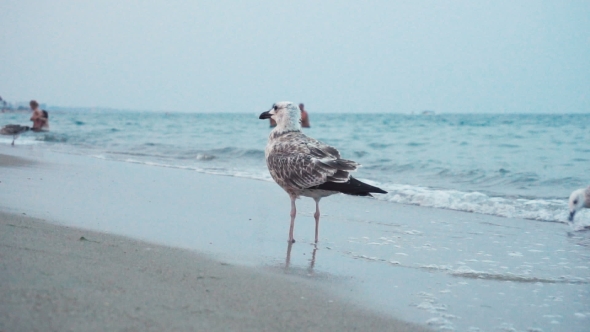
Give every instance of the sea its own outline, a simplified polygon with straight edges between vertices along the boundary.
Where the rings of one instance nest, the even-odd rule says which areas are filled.
[[[311,128],[303,128],[304,133],[337,148],[344,159],[352,159],[363,165],[353,176],[389,191],[384,195],[375,195],[376,199],[390,202],[492,215],[508,218],[567,223],[568,210],[567,199],[572,191],[590,185],[590,114],[338,114],[310,113]],[[265,164],[264,150],[270,128],[268,122],[258,119],[259,112],[232,114],[183,113],[112,110],[69,110],[50,110],[51,131],[41,133],[27,132],[17,139],[16,146],[36,144],[53,151],[150,166],[176,168],[205,173],[272,181]],[[0,113],[0,124],[28,124],[29,113]],[[581,229],[590,224],[590,210],[577,213],[574,227]],[[12,137],[0,136],[0,144],[10,145]]]
[[[0,192],[1,209],[78,228],[116,234],[204,253],[229,264],[244,265],[299,278],[372,310],[427,326],[438,331],[589,331],[590,311],[590,208],[577,213],[574,224],[568,224],[568,197],[573,190],[590,186],[590,114],[310,114],[311,127],[302,132],[338,148],[342,156],[362,164],[354,176],[389,191],[372,199],[336,195],[324,200],[319,243],[313,243],[313,200],[301,199],[295,229],[296,244],[287,244],[289,199],[270,177],[264,159],[264,150],[270,130],[269,121],[257,119],[262,110],[236,114],[202,114],[105,110],[49,110],[50,132],[26,132],[10,147],[12,137],[0,136],[0,150],[5,154],[45,161],[58,167],[39,167],[39,181],[30,181],[31,171],[28,167],[0,168],[1,181]],[[28,124],[29,112],[0,114],[0,124]],[[195,188],[211,188],[204,197],[195,192]],[[38,196],[33,207],[27,199]],[[142,193],[128,194],[140,186]],[[97,177],[81,186],[78,182]],[[258,182],[227,177],[254,179]]]

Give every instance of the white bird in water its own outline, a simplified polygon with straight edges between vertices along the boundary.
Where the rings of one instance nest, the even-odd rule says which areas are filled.
[[[573,223],[575,213],[583,208],[590,208],[590,185],[588,188],[575,190],[570,196],[568,206],[569,204],[569,221]]]
[[[13,136],[13,140],[11,145],[14,145],[15,140],[19,137],[20,134],[29,130],[31,128],[27,126],[23,126],[15,124],[9,124],[0,129],[0,134],[5,135],[11,135]]]
[[[341,159],[339,151],[335,148],[307,136],[301,132],[301,114],[299,108],[291,102],[278,102],[268,111],[261,114],[258,119],[265,119],[272,118],[278,125],[271,131],[265,151],[266,162],[270,173],[275,182],[287,192],[291,200],[291,219],[289,235],[289,243],[295,242],[293,234],[296,211],[295,200],[300,196],[312,197],[316,201],[315,222],[315,242],[318,243],[318,232],[320,215],[319,206],[320,199],[338,193],[360,196],[372,196],[371,193],[379,193],[386,194],[387,192],[381,189],[362,182],[352,177],[349,173],[356,170],[359,164],[351,160]]]

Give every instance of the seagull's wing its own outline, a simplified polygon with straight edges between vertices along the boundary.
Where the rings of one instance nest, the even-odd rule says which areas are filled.
[[[0,129],[0,134],[7,135],[13,135],[21,131],[21,125],[17,125],[9,124]]]
[[[15,124],[9,124],[0,129],[0,134],[7,135],[13,135],[18,134],[25,131],[29,129],[29,127]]]
[[[277,138],[273,143],[272,148],[267,158],[267,164],[272,176],[280,185],[299,189],[303,189],[319,185],[326,182],[345,182],[349,180],[349,172],[355,170],[359,166],[356,162],[339,158],[340,156],[338,150],[332,147],[306,136],[301,133],[290,133]]]

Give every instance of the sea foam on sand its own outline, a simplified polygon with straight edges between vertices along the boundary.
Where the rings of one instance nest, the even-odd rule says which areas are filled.
[[[571,233],[565,224],[503,218],[462,212],[403,205],[363,198],[335,196],[323,206],[320,243],[314,247],[313,200],[303,199],[298,203],[298,217],[295,227],[295,245],[287,246],[289,206],[284,204],[285,194],[276,184],[240,178],[208,175],[189,171],[52,153],[35,146],[17,148],[0,147],[0,153],[36,161],[36,164],[0,168],[0,210],[16,214],[24,213],[53,223],[126,236],[155,243],[198,251],[224,262],[252,267],[298,280],[303,279],[349,303],[353,303],[386,315],[401,318],[440,330],[491,330],[509,327],[518,330],[583,331],[587,328],[590,309],[590,256],[588,232]]]

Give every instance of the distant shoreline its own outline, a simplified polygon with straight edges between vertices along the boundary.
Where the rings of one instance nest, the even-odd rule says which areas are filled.
[[[0,113],[29,113],[32,111],[29,109],[4,109],[0,111]]]

